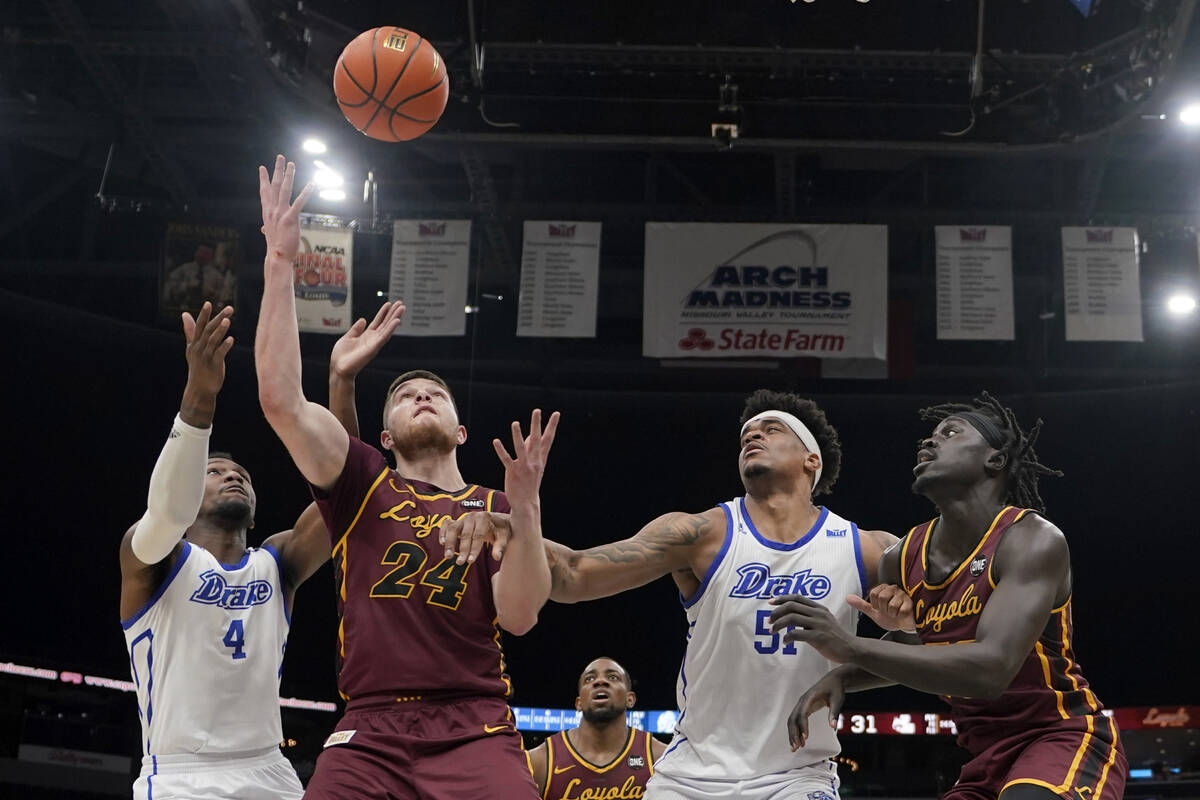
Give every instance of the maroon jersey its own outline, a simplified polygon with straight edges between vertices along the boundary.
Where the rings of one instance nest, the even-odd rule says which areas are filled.
[[[1037,732],[1059,721],[1099,714],[1102,707],[1082,675],[1071,648],[1073,630],[1070,598],[1065,604],[1053,610],[1033,649],[1029,652],[1009,687],[996,699],[982,700],[960,697],[945,697],[957,726],[959,744],[974,756],[1003,739]],[[927,581],[927,548],[936,519],[911,529],[901,551],[903,589],[912,597],[918,634],[925,646],[974,641],[979,618],[996,585],[993,576],[995,554],[1007,529],[1031,511],[1009,506],[1000,511],[973,552],[941,583],[934,585]],[[1110,728],[1107,718],[1094,720],[1095,727]]]
[[[501,492],[473,485],[451,493],[426,483],[401,477],[376,449],[351,436],[344,469],[328,494],[314,487],[314,494],[331,535],[340,621],[338,630],[339,690],[346,699],[389,693],[405,700],[456,695],[507,697],[511,690],[504,663],[492,591],[492,576],[500,569],[486,546],[474,565],[444,558],[437,532],[443,524],[473,510],[509,511],[508,502]]]
[[[575,750],[565,730],[547,739],[547,771],[546,785],[541,787],[543,800],[629,800],[643,797],[646,783],[653,773],[652,737],[647,731],[629,728],[626,743],[620,754],[607,764],[597,765],[588,761]]]

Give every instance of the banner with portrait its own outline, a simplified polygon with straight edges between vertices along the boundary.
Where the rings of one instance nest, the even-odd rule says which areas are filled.
[[[237,305],[238,232],[235,228],[194,223],[172,222],[167,225],[159,282],[159,313],[162,318],[175,318],[184,310],[196,314],[205,301],[210,301],[218,309],[226,305]]]

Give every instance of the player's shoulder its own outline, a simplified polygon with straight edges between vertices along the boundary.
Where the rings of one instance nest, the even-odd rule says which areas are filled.
[[[1066,537],[1060,528],[1037,511],[1030,509],[1024,509],[1021,516],[1010,526],[1005,536],[1005,541],[1018,542],[1027,545],[1034,545],[1051,549],[1061,546],[1066,547]]]
[[[1025,566],[1039,571],[1055,564],[1066,564],[1069,560],[1069,549],[1065,535],[1054,523],[1035,511],[1027,510],[1022,516],[1009,526],[997,548],[997,559],[1002,567]]]

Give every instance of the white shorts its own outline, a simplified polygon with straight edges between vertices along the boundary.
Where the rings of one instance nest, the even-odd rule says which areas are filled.
[[[140,775],[133,785],[133,800],[225,800],[230,797],[239,800],[300,800],[304,790],[291,764],[282,754],[276,745],[260,752],[204,755],[195,754],[144,756]]]
[[[669,775],[656,771],[647,784],[644,800],[839,800],[838,788],[840,784],[835,763],[827,761],[795,769],[744,780],[703,779]]]

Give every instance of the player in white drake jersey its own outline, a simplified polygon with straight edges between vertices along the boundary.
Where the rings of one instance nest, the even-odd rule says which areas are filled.
[[[805,646],[785,642],[769,627],[773,596],[801,594],[825,605],[853,632],[861,609],[887,629],[912,628],[911,613],[885,617],[860,598],[876,583],[879,558],[897,538],[883,531],[865,531],[811,501],[813,495],[828,492],[838,477],[842,452],[837,433],[815,402],[794,395],[760,390],[747,399],[741,422],[738,467],[747,495],[698,514],[669,513],[653,521],[630,539],[581,551],[547,541],[553,582],[551,600],[573,602],[613,595],[670,573],[678,586],[689,624],[687,649],[678,684],[680,716],[673,742],[657,763],[645,795],[647,800],[733,800],[834,800],[840,785],[832,758],[840,749],[831,728],[817,725],[804,747],[793,753],[787,738],[788,710],[778,700],[815,683],[832,664]],[[457,550],[508,534],[503,516],[473,513],[442,529],[447,549]]]
[[[282,739],[278,689],[294,591],[329,558],[328,538],[316,505],[310,505],[291,530],[272,535],[260,548],[247,548],[246,533],[253,525],[256,497],[247,472],[229,458],[208,455],[208,442],[217,394],[224,380],[224,359],[233,342],[227,335],[232,308],[215,313],[207,302],[196,319],[184,313],[188,379],[177,418],[152,474],[146,514],[127,531],[120,545],[121,585],[120,611],[138,700],[144,757],[141,774],[133,786],[134,800],[157,798],[268,800],[302,797],[303,788],[278,746]]]

